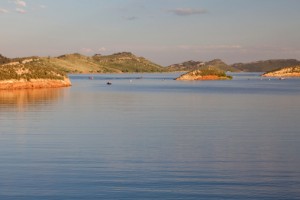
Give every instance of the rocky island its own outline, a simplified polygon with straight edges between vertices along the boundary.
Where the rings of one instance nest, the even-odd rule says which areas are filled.
[[[268,72],[262,75],[262,76],[267,77],[300,77],[300,65],[296,65],[298,66],[288,67],[287,67],[280,69]]]
[[[177,78],[175,79],[178,80],[231,80],[232,78],[231,76],[227,76],[225,72],[217,68],[213,67],[203,67],[205,68],[198,69],[184,74]]]
[[[22,89],[39,88],[49,88],[66,87],[71,86],[70,80],[64,72],[52,64],[47,62],[44,60],[37,58],[25,58],[21,59],[8,60],[2,59],[3,62],[0,65],[0,90]]]

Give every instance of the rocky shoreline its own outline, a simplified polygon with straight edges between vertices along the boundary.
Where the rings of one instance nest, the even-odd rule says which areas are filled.
[[[263,74],[262,76],[267,77],[300,77],[300,66],[297,66],[293,67],[288,67],[274,71]]]
[[[16,80],[12,79],[10,80],[6,80],[0,81],[0,90],[6,90],[23,89],[27,89],[46,88],[52,88],[67,87],[71,86],[71,82],[69,78],[64,78],[63,80],[55,79],[32,79],[28,81],[23,79],[21,80]]]

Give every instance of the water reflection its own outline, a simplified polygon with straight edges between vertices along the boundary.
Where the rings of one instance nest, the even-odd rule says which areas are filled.
[[[74,86],[68,89],[9,91],[0,91],[0,199],[125,199],[205,199],[209,200],[224,199],[299,199],[300,195],[300,137],[299,133],[300,93],[300,80],[272,81],[253,81],[240,76],[229,82],[195,82],[157,81],[157,78],[150,79],[146,77],[131,83],[127,80],[113,79],[113,86],[106,86],[104,81],[97,78],[91,81],[85,78],[72,80]]]
[[[21,112],[26,110],[31,107],[34,106],[35,108],[39,106],[44,106],[47,104],[60,100],[67,90],[67,89],[54,88],[52,89],[35,89],[29,90],[31,89],[21,90],[1,90],[0,93],[0,110],[14,109],[15,112],[16,110]]]

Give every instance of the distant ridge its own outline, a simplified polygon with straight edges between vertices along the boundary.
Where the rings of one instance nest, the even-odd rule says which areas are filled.
[[[219,59],[214,59],[214,60],[206,62],[200,61],[194,61],[192,60],[177,64],[173,64],[165,68],[169,71],[191,71],[195,70],[200,69],[205,66],[213,66],[225,71],[236,72],[240,71],[247,72],[266,72],[292,66],[300,65],[300,61],[295,59],[277,59],[258,61],[246,63],[236,63],[231,65],[227,65],[226,63]]]
[[[191,61],[186,61],[182,63],[176,64],[171,65],[167,67],[167,70],[170,71],[190,71],[195,70],[199,68],[204,65],[205,65],[205,62],[200,61],[196,61],[190,60]]]
[[[171,72],[182,71],[186,72],[196,70],[205,67],[214,67],[224,71],[235,72],[243,71],[244,72],[265,72],[292,66],[300,65],[300,61],[293,59],[277,59],[244,63],[237,63],[229,65],[219,59],[215,59],[207,62],[203,61],[194,61],[192,60],[181,63],[171,65],[167,67],[164,67],[142,57],[138,57],[130,52],[121,52],[110,55],[106,55],[96,54],[92,56],[87,56],[79,54],[80,53],[67,54],[56,57],[42,57],[34,56],[22,58],[8,58],[0,54],[0,68],[1,65],[13,62],[20,62],[25,59],[38,59],[42,62],[46,62],[67,73],[118,73],[163,72]]]
[[[215,59],[207,62],[199,61],[192,61],[194,60],[183,62],[184,63],[175,64],[168,66],[167,69],[169,71],[192,71],[208,67],[213,67],[220,70],[234,72],[241,71],[229,65],[228,65],[220,59]]]
[[[246,63],[236,63],[232,65],[231,66],[239,70],[246,72],[266,72],[291,66],[300,65],[300,61],[299,61],[295,59],[272,59],[274,60],[269,60],[261,61]]]

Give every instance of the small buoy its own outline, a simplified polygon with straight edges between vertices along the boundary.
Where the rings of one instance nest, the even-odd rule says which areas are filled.
[[[110,82],[105,83],[108,85],[109,85],[113,84]]]

